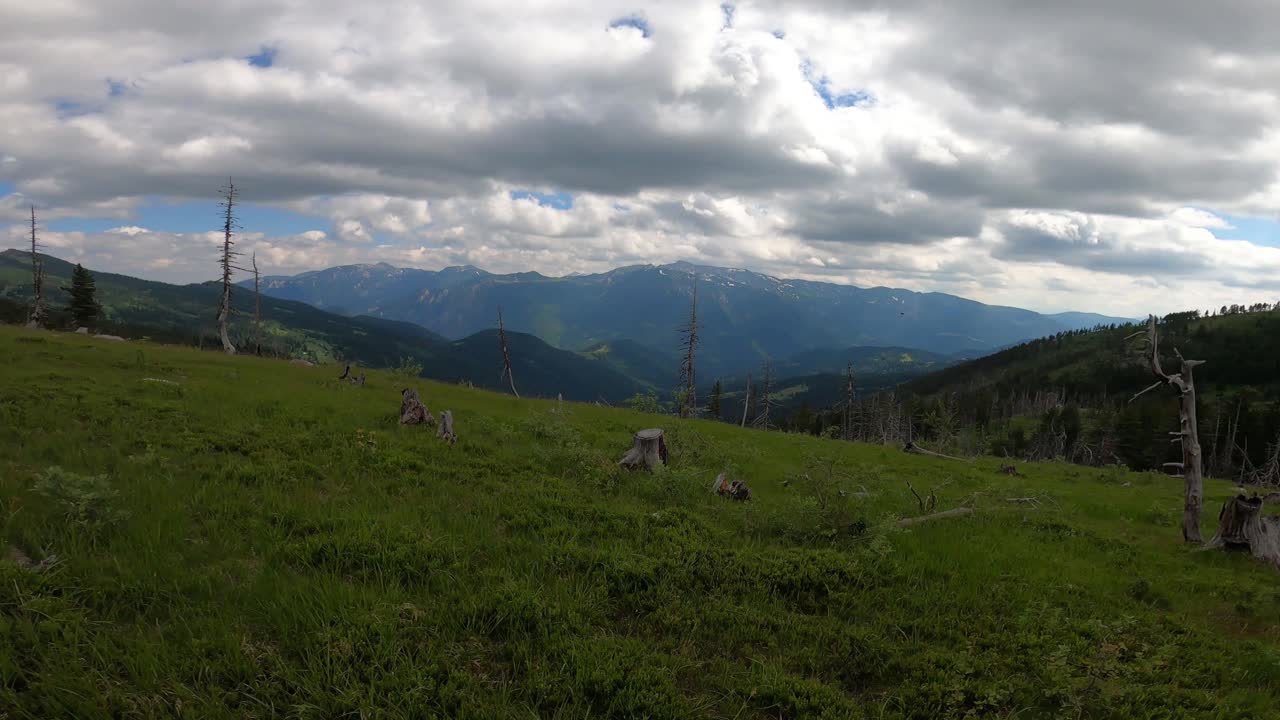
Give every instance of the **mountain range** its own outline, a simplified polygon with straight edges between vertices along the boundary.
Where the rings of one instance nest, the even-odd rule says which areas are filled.
[[[447,337],[463,337],[494,326],[500,309],[508,329],[530,333],[561,349],[585,350],[625,339],[660,353],[673,355],[680,342],[678,327],[687,322],[692,292],[698,290],[698,318],[702,327],[700,371],[709,376],[741,373],[770,358],[776,361],[799,353],[854,346],[903,347],[947,355],[977,356],[1032,338],[1126,319],[1083,313],[1041,314],[1023,309],[989,305],[951,295],[880,287],[866,288],[811,281],[782,279],[746,270],[681,263],[631,266],[596,274],[549,277],[533,272],[496,275],[468,265],[435,271],[392,267],[386,264],[341,266],[292,276],[264,278],[263,292],[275,297],[299,301],[340,314],[373,316],[414,323]]]
[[[702,341],[698,355],[699,386],[706,388],[717,378],[724,378],[727,395],[768,356],[780,387],[797,388],[786,396],[820,402],[851,362],[862,388],[886,387],[991,351],[991,346],[1028,333],[1052,334],[1068,326],[1105,323],[1116,319],[1092,315],[1046,316],[1019,309],[989,306],[951,296],[781,280],[753,272],[678,264],[657,267],[637,266],[596,275],[550,278],[534,273],[495,275],[468,266],[428,272],[381,265],[348,266],[264,281],[262,342],[266,352],[322,362],[344,361],[374,367],[420,367],[426,377],[499,389],[502,360],[494,326],[498,307],[503,308],[518,388],[525,394],[616,402],[648,389],[664,397],[676,383],[678,332],[697,276]],[[130,336],[216,348],[217,282],[177,285],[97,272],[98,297],[104,311],[100,330]],[[0,320],[22,322],[30,294],[30,258],[24,251],[0,251]],[[243,349],[252,339],[253,294],[242,287],[235,292],[232,336]],[[44,255],[48,300],[56,309],[63,301],[73,265]],[[858,342],[905,337],[907,342],[875,348]],[[921,349],[909,342],[931,343],[947,350]],[[861,329],[847,315],[866,319]],[[948,326],[935,317],[954,318]]]

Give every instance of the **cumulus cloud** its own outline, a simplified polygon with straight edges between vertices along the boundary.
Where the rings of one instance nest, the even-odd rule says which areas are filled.
[[[686,259],[746,266],[779,275],[956,292],[992,302],[1122,312],[1169,309],[1189,288],[1218,304],[1280,294],[1275,248],[1214,237],[1232,228],[1225,214],[1280,219],[1280,49],[1269,30],[1280,23],[1280,7],[1255,0],[1204,3],[1002,0],[975,5],[927,0],[748,0],[723,8],[721,2],[530,2],[517,14],[496,0],[387,0],[375,11],[340,1],[237,0],[214,6],[144,0],[121,4],[70,0],[5,6],[0,45],[0,221],[14,238],[33,201],[44,219],[118,218],[120,232],[48,233],[49,245],[98,258],[115,270],[171,279],[203,279],[208,258],[200,236],[134,220],[139,209],[172,198],[210,201],[229,175],[247,200],[313,215],[323,227],[244,236],[280,273],[344,262],[386,261],[432,267],[467,261],[493,270],[590,271],[627,263]]]

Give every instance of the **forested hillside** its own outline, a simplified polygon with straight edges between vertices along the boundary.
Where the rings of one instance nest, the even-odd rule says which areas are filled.
[[[1063,457],[1092,463],[1121,462],[1138,469],[1156,468],[1173,459],[1178,449],[1169,443],[1168,432],[1177,427],[1177,398],[1159,389],[1130,403],[1130,397],[1152,384],[1141,337],[1131,337],[1142,328],[1135,324],[1061,333],[915,378],[897,389],[895,398],[917,437],[944,443],[986,441],[984,449],[1014,456]],[[1206,470],[1218,476],[1246,477],[1276,463],[1276,444],[1280,436],[1280,312],[1265,305],[1223,308],[1209,315],[1189,311],[1164,317],[1158,325],[1161,347],[1169,363],[1177,350],[1185,357],[1206,361],[1196,372],[1201,442],[1204,449]],[[880,395],[860,401],[857,410],[870,424],[891,399]]]
[[[262,296],[262,354],[303,359],[317,363],[340,362],[380,368],[398,368],[411,377],[422,372],[436,379],[491,388],[506,387],[500,378],[503,360],[495,331],[484,331],[453,342],[415,324],[368,316],[343,316],[324,311],[303,303]],[[104,313],[94,330],[117,335],[210,348],[218,347],[215,317],[220,287],[215,283],[175,285],[108,273],[95,273],[98,300]],[[517,387],[529,395],[587,400],[621,401],[645,385],[621,372],[608,363],[550,346],[535,336],[511,332],[509,338]],[[25,323],[31,287],[29,255],[15,251],[0,252],[0,322]],[[46,296],[53,309],[52,326],[70,330],[72,322],[63,309],[73,265],[45,254]],[[230,334],[243,352],[254,353],[254,296],[251,289],[235,289]]]

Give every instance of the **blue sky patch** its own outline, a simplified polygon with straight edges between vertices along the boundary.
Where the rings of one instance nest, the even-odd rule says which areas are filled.
[[[772,33],[773,36],[778,39],[785,39],[786,35],[785,31],[781,30],[774,30]]]
[[[802,72],[811,86],[821,99],[828,109],[832,109],[865,106],[874,103],[874,97],[866,91],[858,90],[851,93],[838,94],[832,91],[830,78],[824,74],[819,76],[811,61],[805,60],[802,64]]]
[[[1212,234],[1219,239],[1243,240],[1256,245],[1274,247],[1280,247],[1280,222],[1275,219],[1236,215],[1218,212],[1212,213],[1230,223],[1234,228],[1210,228]]]
[[[560,210],[567,210],[573,208],[573,197],[570,193],[561,191],[549,193],[545,193],[528,190],[517,190],[510,193],[511,199],[521,199],[526,198],[535,200],[539,205]]]
[[[639,30],[644,38],[649,38],[652,34],[652,30],[647,20],[641,14],[634,14],[613,20],[609,25],[610,28],[630,27]]]
[[[250,65],[261,68],[268,68],[273,66],[277,52],[277,48],[270,46],[263,46],[259,52],[246,58]]]
[[[114,98],[122,96],[127,91],[127,86],[126,82],[110,79],[106,81],[108,88],[108,96]]]
[[[59,119],[64,119],[91,114],[96,112],[100,112],[100,108],[96,108],[74,101],[61,100],[54,103],[56,113]]]

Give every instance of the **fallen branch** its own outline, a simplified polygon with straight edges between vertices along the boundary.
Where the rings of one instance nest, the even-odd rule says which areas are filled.
[[[973,509],[966,507],[960,507],[928,515],[911,518],[906,518],[898,520],[895,524],[898,527],[908,527],[938,519],[957,517],[970,515],[974,513]]]
[[[932,510],[936,507],[936,494],[932,489],[926,501],[914,488],[909,481],[905,481],[908,487],[916,499],[921,512],[928,512]]]
[[[59,562],[58,556],[52,554],[48,555],[44,560],[37,562],[34,561],[16,546],[10,546],[7,558],[21,569],[33,572],[42,572],[51,567]]]

